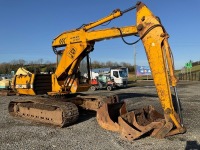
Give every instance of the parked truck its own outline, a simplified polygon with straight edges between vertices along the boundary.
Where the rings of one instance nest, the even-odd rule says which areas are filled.
[[[107,68],[99,68],[91,69],[90,71],[91,75],[91,79],[96,79],[96,77],[100,76],[98,75],[103,73],[106,74],[110,74],[111,78],[113,78],[115,83],[116,83],[116,87],[127,87],[128,81],[128,68],[124,67],[111,67]]]

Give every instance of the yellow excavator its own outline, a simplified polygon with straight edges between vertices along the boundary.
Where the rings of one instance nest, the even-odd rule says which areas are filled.
[[[183,121],[180,101],[178,97],[176,88],[177,82],[174,72],[173,58],[168,41],[169,36],[158,17],[154,16],[147,6],[141,2],[137,2],[137,4],[123,11],[115,10],[109,15],[97,21],[82,25],[80,28],[64,32],[57,36],[52,43],[53,52],[57,55],[57,67],[55,73],[49,74],[42,74],[32,73],[22,68],[18,70],[13,81],[13,88],[21,95],[34,95],[27,100],[21,99],[14,100],[9,103],[9,113],[13,116],[51,124],[63,127],[68,126],[75,123],[79,116],[79,107],[89,110],[93,110],[97,112],[97,121],[102,128],[109,130],[119,132],[124,139],[131,140],[137,139],[144,135],[149,135],[158,138],[163,138],[172,135],[186,132]],[[81,92],[86,91],[90,88],[89,80],[90,82],[90,64],[89,53],[93,51],[95,43],[104,40],[113,38],[121,38],[126,44],[133,44],[141,40],[144,46],[149,64],[151,69],[154,82],[163,111],[163,114],[156,111],[153,106],[147,106],[143,108],[128,112],[124,101],[118,99],[117,95],[109,96],[85,95],[77,94]],[[136,25],[130,26],[118,27],[99,29],[93,29],[116,18],[136,8]],[[123,38],[127,36],[139,36],[138,41],[131,43],[127,43]],[[84,77],[81,71],[83,61],[87,69],[88,78]],[[175,99],[172,99],[171,87],[174,87]],[[175,110],[175,103],[178,110]]]

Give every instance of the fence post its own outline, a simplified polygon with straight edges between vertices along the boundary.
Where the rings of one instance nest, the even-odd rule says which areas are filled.
[[[199,73],[199,82],[200,80],[200,71]]]
[[[181,76],[182,74],[180,72],[178,76],[180,81],[181,79],[182,81]]]
[[[186,80],[188,80],[188,74],[186,74]]]
[[[183,80],[185,80],[185,72],[183,75]]]
[[[191,77],[192,82],[194,78],[194,74],[192,72]]]

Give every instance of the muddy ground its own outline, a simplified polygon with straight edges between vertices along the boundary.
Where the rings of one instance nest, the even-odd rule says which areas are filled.
[[[23,149],[31,150],[36,149],[44,150],[59,149],[80,150],[84,149],[99,150],[118,150],[141,149],[177,149],[200,149],[200,82],[193,82],[185,81],[179,83],[177,88],[179,97],[182,103],[184,124],[187,129],[187,133],[172,136],[164,139],[155,139],[155,138],[146,136],[131,142],[121,139],[118,133],[105,130],[100,127],[97,122],[94,113],[85,113],[80,115],[78,122],[74,125],[68,127],[62,128],[47,125],[43,125],[24,120],[18,120],[9,115],[7,109],[8,104],[11,100],[18,99],[26,99],[30,97],[26,96],[0,96],[0,150]],[[130,110],[144,106],[149,104],[155,106],[160,111],[162,111],[158,99],[154,85],[151,81],[144,81],[133,84],[130,88],[118,89],[113,91],[99,90],[94,92],[90,91],[84,93],[84,94],[107,95],[117,94],[121,100],[126,100],[128,109]]]

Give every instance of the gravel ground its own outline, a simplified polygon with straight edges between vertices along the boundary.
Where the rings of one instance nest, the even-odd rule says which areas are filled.
[[[14,150],[12,149],[21,150],[31,150],[35,149],[40,150],[62,149],[66,150],[80,150],[84,149],[91,150],[118,150],[141,149],[152,149],[156,150],[165,149],[181,149],[179,150],[188,149],[200,149],[200,124],[199,120],[200,116],[200,82],[189,82],[185,81],[178,84],[178,94],[182,103],[183,111],[184,123],[187,129],[187,133],[172,136],[164,139],[156,139],[152,137],[145,137],[131,142],[121,139],[118,133],[105,130],[100,127],[97,122],[94,114],[82,114],[77,124],[68,127],[62,128],[39,124],[24,120],[18,120],[9,115],[7,109],[8,103],[12,100],[22,98],[27,99],[28,95],[24,97],[20,96],[0,96],[0,150]],[[159,110],[161,110],[155,88],[151,82],[147,81],[145,82],[149,84],[138,84],[132,87],[116,90],[110,92],[103,90],[92,92],[98,95],[105,95],[118,94],[120,98],[126,101],[129,110],[149,104],[154,105]],[[93,93],[89,91],[88,94]]]

